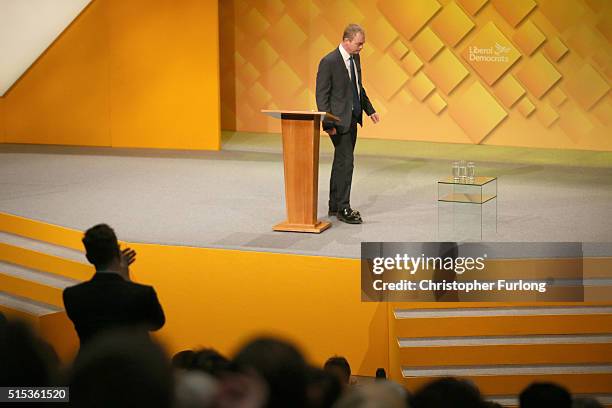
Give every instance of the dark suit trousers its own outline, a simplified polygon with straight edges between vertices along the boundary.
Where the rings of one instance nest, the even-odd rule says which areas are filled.
[[[347,130],[330,137],[335,149],[330,181],[330,188],[329,209],[334,210],[341,210],[345,208],[350,208],[350,196],[354,163],[354,149],[356,144],[357,132],[357,120],[353,115],[350,126]]]

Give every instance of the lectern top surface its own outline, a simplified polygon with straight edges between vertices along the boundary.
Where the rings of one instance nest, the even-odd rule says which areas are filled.
[[[261,110],[261,112],[274,118],[281,119],[283,114],[288,115],[297,115],[320,116],[325,117],[325,119],[339,121],[339,118],[331,114],[332,113],[311,110],[311,111],[287,110]]]

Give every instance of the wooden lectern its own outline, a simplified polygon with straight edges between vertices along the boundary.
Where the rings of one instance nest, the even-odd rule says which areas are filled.
[[[321,119],[339,121],[337,117],[327,112],[306,111],[262,110],[265,114],[281,120],[283,147],[284,173],[287,220],[274,226],[273,230],[282,231],[320,233],[332,225],[328,222],[317,220],[318,192],[318,174],[320,125]]]

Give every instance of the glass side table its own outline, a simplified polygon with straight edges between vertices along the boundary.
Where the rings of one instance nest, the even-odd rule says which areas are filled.
[[[497,178],[480,176],[471,181],[462,181],[454,180],[452,176],[438,181],[437,199],[438,203],[438,235],[443,240],[458,240],[483,239],[483,233],[497,232]]]

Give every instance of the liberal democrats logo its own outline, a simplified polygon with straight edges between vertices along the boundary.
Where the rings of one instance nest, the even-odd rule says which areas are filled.
[[[511,47],[500,44],[496,42],[495,45],[487,48],[482,48],[474,46],[469,46],[468,51],[468,57],[469,61],[483,62],[506,63],[510,61],[508,55],[512,49]]]

